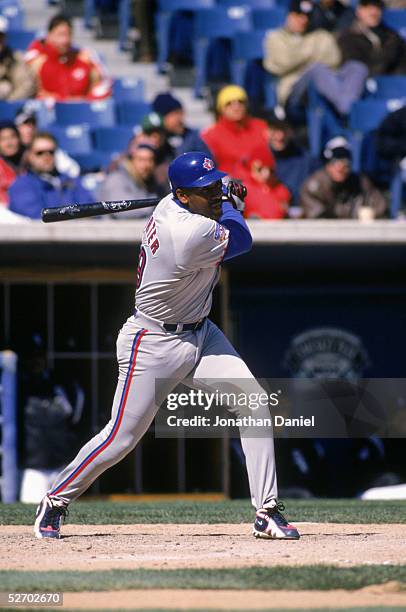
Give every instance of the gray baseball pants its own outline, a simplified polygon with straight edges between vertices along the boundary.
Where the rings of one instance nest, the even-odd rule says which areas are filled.
[[[75,458],[57,477],[49,494],[59,496],[70,502],[80,496],[100,474],[124,458],[136,445],[148,429],[159,407],[175,386],[186,378],[191,379],[193,387],[217,390],[219,380],[238,381],[243,393],[264,393],[264,391],[226,337],[215,324],[207,319],[199,330],[179,333],[168,333],[156,321],[138,313],[128,319],[119,333],[117,344],[119,375],[110,419],[106,426],[83,447]],[[240,428],[242,446],[245,456],[253,506],[259,508],[277,496],[277,486],[272,429],[270,428],[260,437],[247,437]],[[232,413],[238,412],[235,406],[227,406]]]

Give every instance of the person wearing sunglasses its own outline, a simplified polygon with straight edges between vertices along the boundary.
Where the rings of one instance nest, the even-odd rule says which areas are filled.
[[[49,132],[37,132],[26,152],[27,173],[18,177],[9,190],[9,210],[32,219],[40,219],[42,207],[56,207],[72,203],[82,203],[91,202],[93,198],[92,194],[82,186],[80,179],[72,179],[56,170],[55,155],[57,148],[57,141]]]
[[[220,90],[217,97],[216,106],[217,122],[202,131],[200,135],[204,143],[208,148],[214,158],[219,169],[235,178],[242,178],[238,173],[241,163],[259,146],[266,146],[268,141],[268,127],[266,122],[258,118],[251,117],[248,111],[248,97],[246,92],[242,87],[235,85],[228,85]]]

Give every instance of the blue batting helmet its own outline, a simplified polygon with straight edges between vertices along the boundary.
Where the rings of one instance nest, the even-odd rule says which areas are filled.
[[[212,159],[206,154],[202,152],[188,152],[177,157],[170,165],[168,171],[168,176],[173,193],[179,188],[197,188],[204,187],[223,178],[226,174],[217,169]]]

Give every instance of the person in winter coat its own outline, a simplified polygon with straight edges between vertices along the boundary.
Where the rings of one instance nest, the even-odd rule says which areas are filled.
[[[5,18],[0,15],[0,100],[5,100],[9,101],[29,98],[34,96],[36,91],[36,83],[35,76],[31,70],[26,64],[21,53],[12,50],[7,44],[7,23]]]
[[[248,218],[271,219],[280,219],[286,216],[291,196],[289,191],[278,179],[275,174],[275,160],[268,146],[263,145],[256,148],[251,154],[245,165],[247,172],[244,183],[247,188],[247,195],[245,199],[245,207],[244,216]]]
[[[10,121],[4,121],[0,123],[0,205],[6,206],[9,199],[9,188],[16,178],[21,168],[22,157],[24,150],[16,126]]]
[[[38,85],[37,98],[52,98],[58,101],[87,100],[102,100],[112,95],[112,82],[105,72],[105,68],[93,52],[72,46],[72,26],[69,18],[61,14],[53,17],[49,22],[47,37],[43,40],[35,40],[30,46],[25,56],[25,60],[36,74]]]
[[[35,112],[30,109],[30,100],[26,104],[17,111],[14,121],[19,133],[23,147],[28,149],[37,131],[37,120]],[[80,174],[80,165],[62,149],[58,147],[55,156],[55,163],[57,171],[70,177],[71,178],[77,178]]]
[[[303,98],[311,85],[334,106],[338,113],[345,115],[349,112],[353,102],[361,96],[367,75],[367,69],[363,63],[355,61],[342,62],[342,56],[333,34],[321,29],[309,32],[309,22],[313,9],[313,3],[309,0],[291,0],[285,27],[269,32],[265,40],[264,68],[277,77],[277,93],[279,104],[286,107],[288,114],[292,119],[301,117],[300,109],[303,104]]]
[[[82,185],[79,179],[72,179],[58,172],[55,165],[55,154],[57,147],[57,142],[51,134],[44,132],[37,132],[26,154],[29,169],[27,173],[18,177],[9,189],[9,210],[32,219],[40,219],[42,207],[58,207],[66,204],[77,203],[92,203],[93,197]]]
[[[383,217],[387,208],[387,203],[382,193],[374,187],[366,176],[356,174],[351,171],[351,152],[347,141],[341,137],[336,137],[327,143],[324,153],[326,165],[309,177],[302,187],[300,201],[304,217],[311,218],[343,219],[358,218],[362,207],[367,207],[372,209],[374,217]]]
[[[356,12],[356,18],[348,29],[344,30],[338,37],[338,42],[344,61],[355,60],[366,65],[370,76],[389,74],[406,74],[406,42],[393,30],[382,23],[382,16],[384,5],[383,0],[360,0]]]
[[[117,169],[108,174],[105,180],[100,186],[97,193],[99,199],[104,201],[126,199],[138,199],[159,198],[164,195],[162,188],[160,188],[154,177],[155,165],[155,151],[152,146],[145,144],[138,144],[131,147],[128,156],[122,160]],[[145,217],[149,216],[153,211],[153,207],[144,208],[144,209],[122,212],[117,215],[117,219]]]
[[[215,159],[217,168],[235,178],[239,178],[238,169],[242,161],[248,157],[251,151],[268,142],[268,126],[264,120],[251,117],[248,113],[248,101],[247,94],[243,88],[235,85],[229,85],[220,90],[217,97],[216,104],[218,119],[215,124],[203,130],[200,135],[206,145]]]

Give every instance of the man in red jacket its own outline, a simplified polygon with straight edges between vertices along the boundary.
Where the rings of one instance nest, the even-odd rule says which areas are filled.
[[[249,116],[247,106],[248,98],[244,89],[236,85],[229,85],[220,90],[217,98],[216,107],[218,118],[217,122],[201,132],[201,137],[211,152],[219,169],[235,178],[240,178],[238,174],[238,168],[242,161],[248,158],[253,150],[260,145],[267,145],[268,139],[268,127],[265,121]]]
[[[38,84],[37,98],[53,98],[58,101],[79,100],[99,100],[110,96],[112,84],[110,78],[105,74],[104,69],[100,62],[90,51],[76,48],[72,46],[72,26],[70,20],[65,16],[60,14],[53,17],[49,22],[47,37],[43,40],[35,40],[30,46],[26,54],[25,59],[37,76]]]

